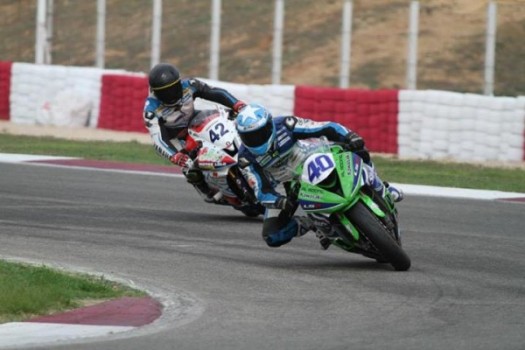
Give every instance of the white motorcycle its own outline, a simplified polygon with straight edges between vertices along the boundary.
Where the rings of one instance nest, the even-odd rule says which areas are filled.
[[[238,152],[241,142],[234,123],[229,117],[229,112],[219,106],[217,109],[201,110],[192,120],[188,128],[188,135],[198,144],[190,169],[197,169],[202,171],[205,181],[211,189],[217,191],[214,197],[214,203],[228,205],[250,217],[255,217],[264,213],[265,209],[257,200],[243,173],[238,164]]]

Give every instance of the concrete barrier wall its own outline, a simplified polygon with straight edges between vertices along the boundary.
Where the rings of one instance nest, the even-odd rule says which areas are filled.
[[[145,100],[148,95],[148,83],[146,77],[142,75],[104,74],[102,77],[100,112],[99,121],[97,127],[99,128],[122,131],[145,132],[147,131],[144,125],[142,114]]]
[[[230,83],[199,78],[211,86],[221,87],[232,93],[233,95],[242,100],[261,104],[265,106],[275,115],[290,115],[293,113],[295,101],[294,90],[295,92],[295,86],[291,85],[263,85],[249,84],[249,85]],[[209,104],[203,100],[197,101],[196,108],[204,108]]]
[[[101,78],[103,74],[111,71],[96,68],[27,64],[29,63],[13,63],[11,73],[10,96],[10,120],[14,123],[72,126],[96,127],[98,123],[99,109],[101,94]]]
[[[506,161],[513,162],[525,160],[525,97],[496,97],[443,91],[369,90],[280,85],[246,85],[201,79],[211,85],[225,88],[242,100],[264,104],[276,115],[296,115],[317,120],[334,120],[363,135],[370,151],[394,154],[402,158],[435,159],[445,159],[465,161]],[[144,100],[148,93],[146,74],[92,68],[39,65],[19,63],[0,62],[0,118],[16,123],[70,126],[82,126],[122,131],[146,132],[142,119]],[[211,103],[197,98],[195,108],[202,109],[212,107]]]
[[[441,91],[401,91],[399,95],[399,122],[398,126],[399,136],[399,156],[403,158],[448,159],[467,161],[518,161],[524,159],[525,104],[525,98],[497,97]]]
[[[398,90],[362,90],[297,86],[295,94],[295,108],[294,113],[299,116],[305,117],[320,121],[325,120],[335,121],[358,133],[365,139],[367,147],[372,151],[377,152],[397,154],[398,146],[397,124],[398,106]]]
[[[148,84],[146,75],[106,74],[102,77],[101,111],[98,127],[112,130],[146,132],[142,118],[142,112],[144,105],[144,101],[148,94]],[[240,99],[253,102],[258,102],[265,105],[277,114],[291,114],[294,106],[294,86],[247,85],[221,82],[198,78],[211,86],[224,88]],[[214,108],[214,103],[197,98],[194,105],[198,109]]]

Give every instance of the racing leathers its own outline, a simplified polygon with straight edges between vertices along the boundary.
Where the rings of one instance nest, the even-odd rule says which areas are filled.
[[[187,179],[207,201],[212,201],[210,190],[205,182],[201,172],[193,169],[189,171],[185,166],[188,158],[188,154],[196,146],[188,136],[187,129],[191,120],[197,113],[193,101],[198,98],[221,104],[235,111],[244,106],[243,102],[224,89],[210,86],[200,80],[193,78],[181,79],[183,94],[180,106],[166,106],[151,93],[146,98],[143,115],[145,125],[152,139],[154,148],[158,154],[174,163],[183,167],[183,172]]]
[[[239,156],[240,164],[245,164],[245,173],[259,201],[267,208],[265,214],[262,233],[263,238],[269,247],[278,247],[291,241],[293,237],[302,236],[313,227],[307,217],[294,216],[297,206],[294,200],[290,198],[290,182],[293,176],[292,157],[293,147],[297,141],[303,139],[324,137],[330,141],[347,144],[368,163],[370,178],[374,185],[382,190],[382,182],[376,175],[363,141],[356,133],[335,122],[318,122],[294,116],[272,118],[277,133],[273,143],[265,154],[258,156],[251,153],[244,145],[240,147]],[[287,193],[286,197],[280,194],[275,188],[281,183]],[[317,236],[321,239],[321,245],[326,249],[325,245],[330,243],[323,243],[322,237]],[[357,138],[357,149],[354,144]]]

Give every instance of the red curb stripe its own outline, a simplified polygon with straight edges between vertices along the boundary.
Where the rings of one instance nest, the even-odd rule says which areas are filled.
[[[46,316],[37,317],[29,320],[26,322],[50,323],[92,325],[109,326],[130,326],[139,327],[150,323],[157,319],[161,314],[162,307],[160,303],[149,297],[126,297],[109,301],[95,305],[81,308],[62,313]]]
[[[40,163],[72,166],[102,169],[120,170],[135,171],[141,171],[159,173],[163,173],[180,174],[181,172],[179,168],[174,166],[169,166],[141,164],[127,163],[121,162],[78,159],[50,159],[48,160],[40,160],[30,161],[30,163]]]
[[[522,198],[501,198],[497,200],[504,201],[517,202],[521,203],[525,203],[525,197],[520,197]]]

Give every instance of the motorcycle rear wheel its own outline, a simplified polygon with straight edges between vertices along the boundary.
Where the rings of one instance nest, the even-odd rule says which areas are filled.
[[[398,271],[405,271],[409,269],[411,265],[411,261],[407,254],[390,234],[389,232],[382,222],[370,211],[366,205],[361,202],[358,202],[346,212],[348,218],[357,228],[360,233],[367,238],[370,242],[384,258],[387,261]]]
[[[258,217],[259,215],[263,215],[265,211],[265,208],[261,205],[259,204],[252,207],[247,207],[238,209],[242,212],[242,213],[248,217]]]

